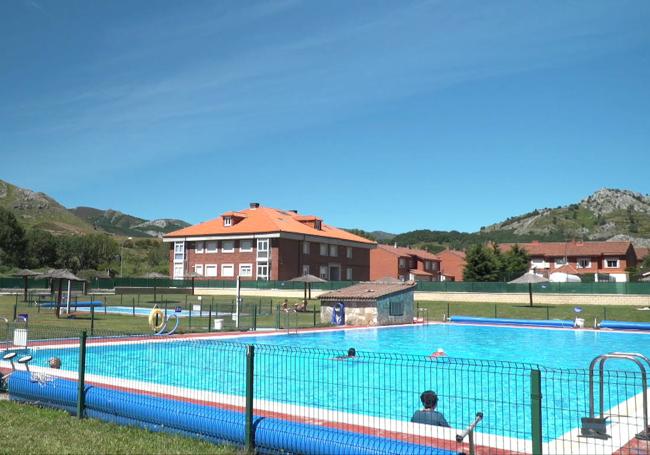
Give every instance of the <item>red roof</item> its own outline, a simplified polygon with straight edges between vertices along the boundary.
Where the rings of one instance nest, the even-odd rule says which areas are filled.
[[[550,256],[554,257],[575,256],[610,255],[625,255],[631,246],[631,242],[614,242],[600,241],[598,242],[542,242],[518,243],[519,247],[525,249],[528,254],[532,256]],[[503,251],[507,251],[515,245],[514,243],[505,243],[498,246]]]
[[[242,220],[230,226],[224,226],[223,216],[206,222],[191,226],[166,234],[165,238],[210,236],[215,235],[238,235],[272,233],[291,233],[308,235],[374,245],[375,242],[353,234],[341,229],[322,223],[320,231],[302,221],[312,221],[318,217],[298,215],[294,212],[265,207],[247,209],[237,212],[227,212],[225,216],[230,216],[234,213]]]
[[[430,273],[422,270],[412,269],[409,272],[414,275],[417,276],[428,276],[430,277],[434,275]]]
[[[385,251],[400,257],[416,256],[422,259],[427,260],[436,261],[440,261],[440,258],[433,254],[425,250],[418,249],[414,249],[402,247],[396,247],[388,245],[379,244],[377,247]]]
[[[556,272],[569,274],[576,275],[583,273],[583,272],[578,271],[573,265],[569,264],[564,264],[562,266],[552,270],[551,273],[556,273]]]

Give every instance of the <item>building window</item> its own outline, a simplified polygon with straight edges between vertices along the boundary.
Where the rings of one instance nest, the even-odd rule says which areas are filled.
[[[218,241],[207,241],[205,245],[205,252],[208,253],[215,253],[218,251],[217,242]]]
[[[202,242],[196,242],[195,247],[195,253],[199,254],[204,252],[204,243]]]
[[[400,257],[399,260],[399,268],[405,268],[406,266],[406,258]]]
[[[608,268],[619,268],[619,260],[616,258],[606,258],[605,261],[605,267]]]
[[[430,270],[431,266],[431,262],[429,261],[425,261],[425,270]]]
[[[239,248],[240,252],[252,252],[253,248],[253,244],[252,240],[240,240],[240,246]]]
[[[567,258],[565,257],[556,257],[554,261],[555,267],[558,268],[562,266],[567,264]]]
[[[577,268],[581,269],[590,268],[591,268],[591,259],[589,258],[579,258],[577,261]]]
[[[328,252],[328,245],[326,244],[320,244],[320,255],[323,256],[327,256]]]
[[[224,224],[224,226],[227,227],[232,226],[232,217],[228,216],[227,216],[223,218]]]
[[[226,241],[222,241],[222,253],[233,253],[234,251],[234,241],[232,240],[224,240]]]
[[[325,265],[321,265],[320,268],[320,278],[323,279],[328,279],[328,267]]]
[[[174,278],[177,279],[181,279],[183,276],[183,264],[174,264]]]
[[[252,264],[240,264],[239,267],[239,275],[243,277],[252,277]]]
[[[221,276],[224,277],[234,277],[234,265],[232,264],[222,264],[221,267]]]
[[[258,264],[257,269],[257,278],[265,280],[268,279],[268,265],[266,264]]]
[[[205,276],[208,277],[216,277],[217,275],[217,265],[211,264],[207,264],[209,265],[205,265]]]
[[[258,239],[257,242],[257,258],[258,262],[261,261],[267,261],[269,257],[269,239]]]
[[[321,220],[316,220],[314,223],[314,225],[315,229],[320,230],[322,229],[322,224]]]
[[[544,264],[545,264],[544,258],[532,258],[531,261],[532,267],[535,268],[544,268]]]
[[[310,266],[308,265],[303,265],[302,268],[302,276],[310,274]]]
[[[203,276],[204,272],[203,271],[203,265],[201,264],[197,264],[195,265],[194,266],[194,272],[198,275]]]
[[[439,269],[439,263],[437,261],[433,261],[432,260],[430,269],[433,271],[438,271]]]
[[[329,248],[329,255],[333,257],[336,257],[338,254],[338,246],[336,245],[330,245]]]
[[[402,300],[391,300],[389,303],[389,316],[403,316],[404,312],[404,304]]]
[[[346,257],[348,258],[352,258],[352,249],[351,247],[347,247],[346,252]]]
[[[348,281],[352,281],[352,268],[348,267],[346,270],[346,278]]]
[[[309,255],[310,253],[310,243],[306,241],[304,241],[303,244],[303,254],[305,255]]]
[[[174,249],[174,261],[177,262],[183,262],[184,260],[184,243],[185,242],[181,241],[179,242],[175,242]],[[176,272],[175,275],[176,277]]]

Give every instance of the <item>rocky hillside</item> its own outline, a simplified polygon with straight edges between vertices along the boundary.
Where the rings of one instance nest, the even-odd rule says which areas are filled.
[[[504,231],[519,235],[560,236],[567,239],[602,240],[631,240],[638,245],[650,245],[650,196],[626,190],[610,189],[601,189],[577,203],[552,209],[550,208],[538,209],[526,214],[510,218],[502,222],[483,228],[482,233]]]
[[[94,230],[92,225],[71,213],[54,199],[43,193],[21,188],[4,181],[0,180],[0,205],[14,213],[20,223],[28,227],[34,227],[56,233],[86,233]]]
[[[59,234],[64,233],[86,233],[96,231],[101,231],[117,235],[139,237],[158,237],[165,233],[185,227],[190,225],[184,221],[173,219],[167,219],[147,220],[114,210],[102,210],[90,207],[79,207],[71,209],[66,208],[48,195],[21,188],[4,181],[0,180],[0,205],[12,211],[23,225],[27,227],[33,227]]]
[[[72,213],[91,224],[93,226],[104,231],[118,235],[139,237],[146,236],[158,237],[168,232],[188,226],[190,225],[184,221],[173,219],[159,219],[150,221],[114,210],[110,209],[106,210],[102,210],[89,207],[78,207],[68,210]]]

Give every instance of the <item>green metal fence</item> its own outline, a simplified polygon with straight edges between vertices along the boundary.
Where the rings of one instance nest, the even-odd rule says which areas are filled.
[[[94,290],[112,290],[116,288],[178,288],[199,290],[207,288],[224,289],[234,288],[236,284],[234,280],[199,279],[187,280],[128,278],[94,279],[87,282],[86,288],[87,292]],[[532,286],[534,293],[591,294],[650,295],[650,283],[642,282],[629,282],[621,283],[603,282],[581,283],[549,283],[537,283]],[[433,282],[419,281],[417,290],[435,292],[528,293],[528,284],[512,284],[501,282]],[[240,285],[245,289],[272,289],[303,290],[304,283],[285,281],[243,280]],[[350,281],[330,281],[322,283],[313,283],[311,287],[315,290],[336,290],[355,283]],[[19,290],[24,288],[24,280],[20,278],[0,278],[0,289]],[[28,280],[28,289],[48,289],[49,285],[48,280]],[[84,287],[82,283],[72,283],[73,290],[82,291]]]
[[[629,444],[644,444],[634,436],[646,430],[639,393],[644,379],[637,371],[607,369],[603,374],[604,409],[611,420],[606,427],[607,438],[579,437],[584,418],[589,416],[589,370],[548,369],[534,364],[446,358],[433,359],[401,354],[359,352],[352,358],[345,356],[346,345],[337,350],[187,338],[165,338],[106,331],[86,332],[0,323],[0,351],[34,356],[26,366],[13,359],[13,368],[5,359],[0,367],[9,376],[4,384],[15,399],[60,407],[79,417],[94,417],[193,435],[213,441],[224,441],[264,452],[287,453],[537,453],[612,453]],[[421,406],[420,394],[429,389],[437,391],[439,410],[452,428],[410,422]],[[457,443],[456,437],[469,427],[479,411],[483,416],[471,438],[477,447],[469,448],[467,439]],[[49,367],[49,359],[56,357],[63,363],[60,369]],[[596,386],[594,415],[599,416],[599,392]]]

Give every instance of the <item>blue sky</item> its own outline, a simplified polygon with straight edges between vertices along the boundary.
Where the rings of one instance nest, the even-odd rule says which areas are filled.
[[[112,208],[146,218],[174,217],[197,223],[257,200],[264,205],[317,214],[333,225],[400,232],[419,228],[471,230],[526,211],[576,202],[601,187],[619,187],[650,194],[650,2],[646,1],[365,1],[221,1],[89,2],[85,0],[7,0],[0,4],[0,178],[51,195],[67,206]]]

